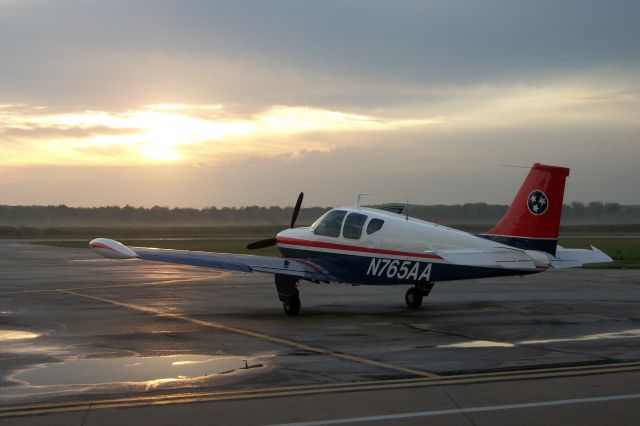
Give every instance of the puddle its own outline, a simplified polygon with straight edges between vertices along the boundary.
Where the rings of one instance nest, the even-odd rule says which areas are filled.
[[[13,330],[0,330],[0,341],[18,340],[23,339],[31,339],[36,338],[40,336],[40,334],[30,332]]]
[[[175,356],[151,357],[138,357],[70,360],[62,363],[44,364],[37,367],[21,371],[10,379],[32,386],[91,385],[126,382],[141,382],[153,385],[178,380],[183,380],[215,374],[227,373],[240,369],[259,367],[263,364],[256,364],[254,360],[235,357],[214,357],[206,355],[179,355]]]

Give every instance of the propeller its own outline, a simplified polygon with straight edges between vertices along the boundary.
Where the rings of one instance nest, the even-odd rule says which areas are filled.
[[[276,243],[276,238],[269,238],[267,239],[259,240],[251,243],[246,246],[247,249],[252,250],[257,249],[264,248],[275,245]]]
[[[290,228],[294,228],[301,206],[303,200],[304,194],[302,191],[299,195],[294,208],[292,215],[290,226]]]
[[[249,250],[264,248],[275,245],[276,243],[276,237],[260,240],[251,243],[246,246]],[[290,228],[294,228],[301,206],[303,200],[304,194],[302,191],[299,195],[293,211],[290,226]]]

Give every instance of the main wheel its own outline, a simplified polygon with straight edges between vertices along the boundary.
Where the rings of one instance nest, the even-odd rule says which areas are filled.
[[[297,293],[290,296],[288,301],[284,303],[283,302],[283,306],[284,312],[288,315],[296,315],[300,312],[301,304],[300,299],[298,294]]]
[[[415,287],[410,287],[407,291],[405,295],[405,301],[408,307],[412,309],[419,309],[422,303],[423,295],[421,290]]]

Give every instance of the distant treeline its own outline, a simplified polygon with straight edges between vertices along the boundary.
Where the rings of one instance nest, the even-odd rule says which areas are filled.
[[[290,222],[293,207],[262,207],[256,206],[238,207],[212,207],[200,209],[190,208],[172,208],[156,206],[149,208],[127,206],[85,207],[69,207],[65,205],[51,206],[14,206],[0,205],[0,226],[59,227],[108,226],[244,226],[284,225]],[[482,203],[470,203],[454,205],[409,205],[408,210],[410,216],[444,224],[487,224],[496,223],[504,214],[508,206]],[[640,223],[640,205],[623,205],[616,203],[591,202],[587,204],[576,202],[563,206],[562,224],[567,225],[598,224],[627,224]],[[317,207],[301,208],[297,224],[302,225],[311,223],[330,208]]]

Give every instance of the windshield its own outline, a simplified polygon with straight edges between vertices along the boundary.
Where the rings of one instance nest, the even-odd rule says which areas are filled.
[[[339,237],[341,229],[344,218],[347,212],[343,210],[333,210],[328,213],[322,220],[314,229],[314,234],[319,235],[333,237]]]
[[[329,212],[326,212],[313,222],[310,227],[311,229],[315,229],[322,220],[326,217]]]

